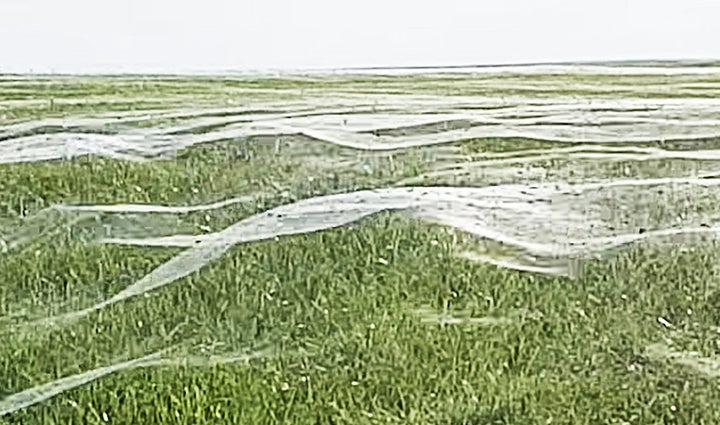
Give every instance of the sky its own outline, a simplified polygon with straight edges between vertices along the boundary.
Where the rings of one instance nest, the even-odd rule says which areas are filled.
[[[289,70],[358,67],[430,66],[642,59],[720,59],[720,0],[703,0],[363,0],[0,0],[0,72],[118,73],[129,72],[199,72],[283,69]]]

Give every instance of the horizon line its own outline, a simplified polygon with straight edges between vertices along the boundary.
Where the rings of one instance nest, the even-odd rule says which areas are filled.
[[[20,76],[24,75],[43,76],[142,76],[188,76],[199,75],[210,76],[214,75],[219,76],[236,74],[255,75],[280,74],[290,75],[320,73],[383,71],[412,71],[435,70],[474,69],[503,68],[524,68],[544,66],[618,66],[639,67],[651,65],[668,67],[695,66],[703,67],[720,66],[720,57],[713,59],[692,59],[688,58],[676,59],[628,59],[606,60],[570,61],[514,62],[500,63],[437,65],[364,66],[302,68],[275,68],[237,69],[231,68],[223,70],[202,70],[168,71],[91,72],[35,72],[31,69],[26,72],[10,72],[4,71],[0,67],[0,76]]]

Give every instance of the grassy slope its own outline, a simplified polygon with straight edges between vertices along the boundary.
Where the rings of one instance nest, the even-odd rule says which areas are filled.
[[[666,251],[634,249],[606,262],[589,264],[579,279],[540,277],[470,262],[451,255],[462,236],[386,213],[359,226],[235,247],[231,252],[202,271],[146,296],[129,299],[62,329],[17,330],[9,324],[25,315],[31,317],[86,307],[119,291],[177,252],[173,250],[42,242],[0,258],[0,397],[49,381],[173,346],[190,356],[211,353],[222,356],[270,343],[276,355],[246,363],[199,366],[171,365],[120,372],[0,419],[0,423],[135,423],[322,423],[557,424],[638,423],[720,424],[720,391],[713,377],[646,355],[646,346],[671,338],[677,350],[694,350],[707,357],[717,353],[720,295],[717,252],[713,247]],[[0,202],[5,222],[57,202],[154,202],[188,204],[254,192],[269,193],[266,204],[242,207],[216,226],[287,200],[277,194],[285,189],[294,197],[377,185],[420,172],[410,159],[385,175],[344,174],[338,177],[263,153],[249,162],[220,149],[195,147],[176,160],[144,165],[94,159],[40,164],[0,165]],[[465,319],[458,324],[433,324],[428,311]],[[498,148],[498,142],[466,144],[471,152]],[[657,322],[660,316],[674,325],[670,330]],[[312,182],[299,176],[320,176]]]

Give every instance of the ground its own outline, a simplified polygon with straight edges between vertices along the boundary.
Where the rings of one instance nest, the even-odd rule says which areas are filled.
[[[385,187],[444,185],[460,186],[566,184],[671,178],[669,199],[660,191],[616,191],[608,198],[579,197],[576,203],[603,200],[601,207],[619,212],[603,222],[635,234],[694,226],[711,229],[718,202],[711,186],[687,190],[679,178],[702,178],[720,164],[711,158],[717,138],[634,141],[626,145],[612,136],[591,145],[530,137],[468,137],[445,143],[387,150],[365,151],[287,134],[280,136],[223,137],[144,161],[94,154],[0,164],[0,283],[0,423],[147,423],[180,424],[253,423],[336,424],[342,423],[485,424],[720,424],[720,359],[720,255],[714,240],[621,245],[584,259],[576,273],[538,273],[477,261],[462,253],[479,249],[479,238],[461,229],[418,218],[407,211],[383,211],[341,227],[238,244],[197,271],[160,287],[142,291],[73,319],[65,315],[102,304],[185,250],[186,246],[141,246],[101,242],[99,223],[124,237],[173,235],[210,236],[241,220],[275,207],[318,196]],[[78,132],[99,134],[98,128],[72,120],[126,112],[146,115],[128,124],[104,123],[99,127],[109,135],[181,124],[183,119],[156,117],[171,107],[201,111],[239,105],[263,108],[332,91],[383,96],[393,92],[472,99],[520,96],[542,99],[607,96],[606,104],[627,99],[712,99],[720,89],[720,78],[709,74],[680,76],[554,75],[369,77],[266,78],[0,77],[0,124],[9,130],[0,143],[61,131],[49,124],[17,132],[15,126],[55,117]],[[180,213],[96,213],[80,217],[52,208],[59,205],[159,204],[169,206],[201,205],[244,196],[243,201],[220,207]],[[430,135],[455,128],[406,127],[406,131]],[[221,128],[243,117],[215,112]],[[565,194],[552,194],[559,209]],[[202,123],[193,133],[212,132]],[[567,214],[578,209],[567,202]]]

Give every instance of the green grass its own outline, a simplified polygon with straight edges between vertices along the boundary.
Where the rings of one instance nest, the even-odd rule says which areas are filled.
[[[589,264],[580,280],[539,277],[463,261],[452,256],[453,234],[384,214],[359,227],[238,247],[216,264],[147,298],[131,299],[64,329],[10,334],[1,348],[0,362],[7,393],[116,361],[117,357],[134,357],[179,343],[188,350],[222,340],[218,353],[231,352],[265,342],[277,345],[278,356],[241,365],[140,369],[121,373],[64,394],[10,416],[11,421],[21,423],[96,423],[104,411],[114,422],[199,423],[268,423],[282,420],[291,423],[547,423],[589,424],[600,423],[718,423],[718,411],[709,408],[720,396],[715,382],[690,369],[644,358],[644,347],[668,337],[681,346],[709,355],[717,351],[712,334],[702,331],[716,325],[720,290],[715,249],[661,252],[649,249],[633,251],[609,262]],[[106,247],[75,247],[58,258],[56,253],[27,254],[10,267],[2,267],[4,282],[15,282],[3,288],[3,301],[12,303],[7,294],[47,293],[41,305],[107,297],[166,258],[172,252]],[[463,316],[509,318],[496,325],[443,325],[423,322],[421,313],[428,309]],[[19,273],[25,266],[45,275],[52,270],[70,280],[40,283],[29,273]],[[657,317],[664,317],[686,336],[680,339],[657,323]]]
[[[720,94],[720,80],[714,75],[616,75],[555,73],[542,75],[505,74],[382,76],[298,76],[293,78],[228,76],[78,76],[22,78],[0,75],[0,125],[30,118],[59,117],[157,109],[182,106],[192,107],[225,104],[229,101],[238,106],[250,105],[257,101],[300,98],[304,96],[339,93],[352,94],[391,94],[485,96],[499,101],[514,96],[528,96],[540,99],[561,96],[587,97],[608,100],[622,98],[653,99],[674,98],[713,98]]]
[[[718,378],[689,357],[692,351],[712,362],[720,356],[720,257],[717,245],[627,248],[604,260],[588,260],[578,277],[547,277],[464,260],[455,254],[474,243],[464,234],[385,212],[349,227],[235,246],[223,258],[172,284],[112,305],[64,326],[37,325],[37,320],[86,308],[111,297],[178,253],[180,249],[125,247],[90,243],[62,226],[0,256],[0,408],[7,397],[38,385],[168,349],[163,364],[122,370],[1,417],[0,424],[217,424],[221,423],[366,424],[720,424]],[[427,148],[371,155],[292,138],[277,145],[257,138],[225,141],[185,149],[172,159],[138,163],[92,157],[27,164],[0,164],[0,239],[9,237],[45,208],[57,204],[157,203],[171,205],[195,205],[246,195],[258,197],[252,201],[208,212],[146,220],[154,226],[174,226],[197,234],[220,230],[242,218],[294,200],[364,188],[384,187],[428,172],[436,151]],[[117,95],[121,98],[167,97],[158,107],[186,95],[207,95],[210,102],[248,90],[280,90],[279,96],[330,88],[359,91],[408,90],[416,86],[418,93],[469,86],[467,95],[481,91],[482,79],[447,77],[443,82],[422,77],[319,82],[311,78],[291,80],[152,79],[134,86],[131,79],[68,78],[70,82],[39,88],[43,81],[16,81],[13,93],[0,91],[0,101],[30,97],[78,98]],[[588,176],[645,178],[693,172],[701,161],[660,160],[580,164],[563,158],[534,164],[548,170],[580,170]],[[476,161],[489,153],[556,148],[564,145],[535,140],[495,138],[457,142],[455,152]],[[557,76],[553,82],[604,85],[660,84],[664,77],[604,78]],[[98,112],[61,107],[53,112],[7,107],[5,123],[26,117]],[[696,208],[711,212],[719,201],[709,195]],[[231,357],[254,352],[265,353],[246,362],[230,362]],[[665,205],[649,212],[652,219],[667,219]],[[119,103],[98,106],[104,113],[120,107]],[[345,166],[315,158],[346,160]],[[662,343],[659,356],[647,348]],[[515,83],[529,77],[511,76],[506,81]],[[687,141],[667,148],[689,149]],[[682,362],[661,350],[678,352]],[[492,182],[475,178],[475,185]]]

